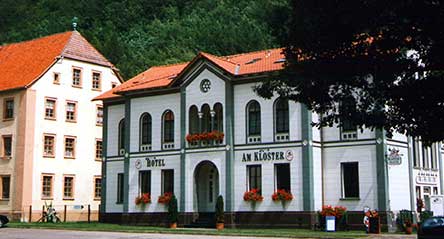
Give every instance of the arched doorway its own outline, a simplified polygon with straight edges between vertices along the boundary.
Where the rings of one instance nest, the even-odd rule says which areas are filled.
[[[195,197],[197,204],[197,208],[196,208],[198,212],[215,212],[215,205],[217,197],[219,194],[219,174],[216,166],[212,162],[208,161],[203,161],[196,166],[194,173],[194,182]]]

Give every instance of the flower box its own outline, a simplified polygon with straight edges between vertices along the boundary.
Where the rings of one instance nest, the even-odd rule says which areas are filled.
[[[169,192],[165,192],[164,194],[159,196],[158,199],[158,203],[159,203],[163,204],[168,205],[168,204],[170,201],[173,195],[173,193]]]
[[[258,189],[250,189],[252,190],[248,191],[245,192],[243,197],[244,201],[254,202],[253,203],[260,201],[263,201],[263,196],[260,194]]]
[[[221,144],[223,141],[224,137],[224,133],[216,130],[212,130],[214,131],[201,133],[193,134],[188,134],[186,137],[187,143],[188,141],[189,146],[194,147],[198,146],[200,144],[204,146],[208,146],[212,142],[216,144]]]
[[[143,194],[135,198],[135,204],[138,205],[143,205],[141,206],[151,203],[151,197],[149,193],[143,193]]]
[[[275,201],[279,201],[284,202],[291,201],[293,198],[293,194],[292,196],[291,192],[287,192],[286,190],[282,189],[278,189],[277,191],[272,194],[272,200]]]

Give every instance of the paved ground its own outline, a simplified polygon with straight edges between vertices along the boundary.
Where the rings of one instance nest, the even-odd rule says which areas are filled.
[[[52,239],[50,238],[58,239],[232,239],[236,238],[243,239],[257,239],[257,237],[236,237],[222,236],[190,235],[168,234],[153,234],[131,233],[109,232],[100,232],[78,231],[55,230],[39,229],[26,229],[6,228],[2,228],[0,231],[0,239]],[[417,237],[414,235],[383,235],[379,236],[371,236],[370,239],[412,239]]]

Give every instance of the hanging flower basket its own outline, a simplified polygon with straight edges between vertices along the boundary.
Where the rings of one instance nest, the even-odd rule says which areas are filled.
[[[275,201],[287,202],[292,200],[293,198],[293,194],[292,196],[291,192],[288,192],[284,189],[279,189],[273,193],[272,196],[272,200]]]
[[[248,191],[245,192],[243,197],[244,201],[254,202],[253,203],[260,201],[263,201],[263,196],[260,194],[258,189],[250,189],[252,190]]]
[[[159,203],[163,204],[168,205],[168,204],[170,201],[173,195],[173,193],[169,192],[165,192],[164,194],[159,196],[158,199],[158,203]]]
[[[136,205],[140,205],[144,206],[145,205],[151,203],[151,197],[149,193],[143,193],[143,194],[135,198],[135,203]]]
[[[205,143],[209,141],[222,142],[224,137],[224,133],[216,130],[212,130],[214,131],[201,133],[193,134],[188,134],[186,137],[187,142],[192,145],[195,145],[200,142],[205,142]]]

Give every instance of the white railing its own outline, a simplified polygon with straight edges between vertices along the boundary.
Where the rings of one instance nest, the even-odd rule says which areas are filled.
[[[145,145],[140,145],[140,151],[144,152],[145,151],[151,151],[152,149],[152,145],[151,144],[147,144]]]
[[[163,143],[162,145],[162,149],[165,150],[170,149],[174,149],[174,143],[172,142],[170,143]]]
[[[247,141],[247,143],[251,144],[256,143],[260,143],[261,141],[261,136],[257,135],[259,136],[248,136]]]
[[[357,139],[357,131],[348,131],[346,132],[342,132],[342,140],[353,140]]]
[[[275,140],[276,142],[280,142],[289,141],[289,133],[279,133],[275,135]]]

